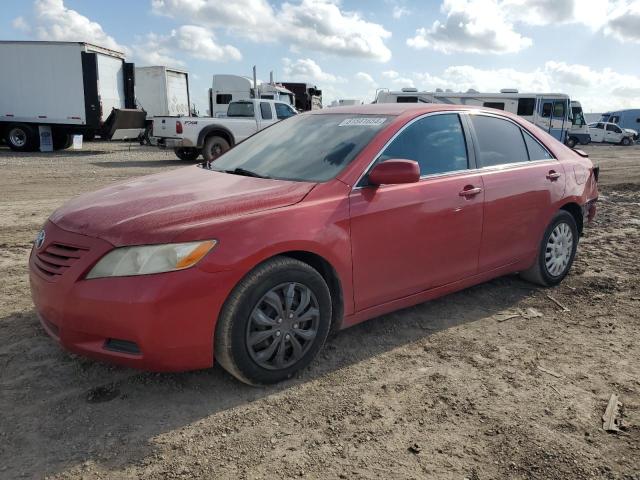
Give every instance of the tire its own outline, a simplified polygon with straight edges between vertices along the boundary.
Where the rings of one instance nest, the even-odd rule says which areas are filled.
[[[570,148],[574,148],[578,142],[576,138],[574,137],[569,137],[571,138],[567,139],[566,145]]]
[[[203,157],[208,165],[231,148],[228,142],[223,138],[219,136],[208,136],[205,141],[202,153]]]
[[[621,145],[626,146],[632,145],[631,144],[631,139],[630,141],[629,137],[625,137],[620,141]]]
[[[12,150],[24,152],[38,150],[40,143],[37,129],[29,125],[23,124],[11,124],[6,132],[5,140],[7,144]]]
[[[548,287],[558,285],[566,276],[570,270],[576,253],[579,237],[575,220],[569,212],[560,209],[554,216],[551,222],[545,231],[541,242],[536,260],[533,266],[520,274],[522,278],[533,283]],[[553,244],[558,245],[558,242],[553,242],[551,238],[553,234],[559,234],[561,242],[557,248],[566,254],[564,262],[559,261],[557,266],[549,266],[547,260],[547,255],[554,255],[554,251],[547,252],[548,248],[554,249]],[[567,231],[571,236],[571,246],[566,245]],[[559,260],[563,255],[556,255]],[[549,261],[553,262],[553,256]]]
[[[93,131],[89,132],[83,133],[83,141],[94,141],[96,137],[96,133]]]
[[[331,326],[332,304],[329,288],[320,273],[306,263],[287,257],[276,257],[258,266],[236,286],[226,301],[219,318],[214,339],[214,352],[216,360],[228,372],[244,383],[256,386],[276,383],[289,378],[309,364],[323,346]],[[291,291],[293,284],[293,293],[289,308],[286,307],[286,293]],[[281,301],[279,310],[273,307],[275,298]],[[264,338],[252,344],[252,338]],[[287,313],[299,309],[301,314]],[[282,357],[279,365],[278,355],[282,350]],[[304,296],[303,289],[308,289],[308,296]],[[315,332],[314,336],[306,341],[311,332]],[[294,348],[295,341],[298,348]]]
[[[177,148],[173,150],[175,154],[180,160],[187,161],[195,161],[199,155],[199,151],[195,148]]]
[[[68,134],[59,132],[53,132],[53,137],[52,141],[54,150],[62,150],[66,149],[70,147],[72,143],[72,136]]]

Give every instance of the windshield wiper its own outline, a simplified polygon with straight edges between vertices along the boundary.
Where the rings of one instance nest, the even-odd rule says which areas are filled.
[[[224,170],[225,173],[227,173],[246,176],[250,177],[263,178],[270,178],[270,177],[239,167],[236,168],[232,170]]]

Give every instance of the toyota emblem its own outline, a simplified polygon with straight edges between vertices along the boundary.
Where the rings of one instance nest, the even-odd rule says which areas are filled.
[[[44,229],[39,231],[36,237],[34,242],[36,249],[40,249],[43,245],[45,240],[46,235]]]

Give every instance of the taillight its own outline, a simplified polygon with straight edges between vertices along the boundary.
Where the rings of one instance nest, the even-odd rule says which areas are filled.
[[[182,134],[183,132],[183,127],[181,122],[180,121],[176,121],[176,133],[178,134]]]

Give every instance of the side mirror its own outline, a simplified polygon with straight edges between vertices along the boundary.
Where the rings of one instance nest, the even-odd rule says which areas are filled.
[[[419,181],[420,177],[420,168],[418,163],[412,160],[390,159],[376,165],[370,172],[368,177],[369,183],[373,185],[414,183]]]

